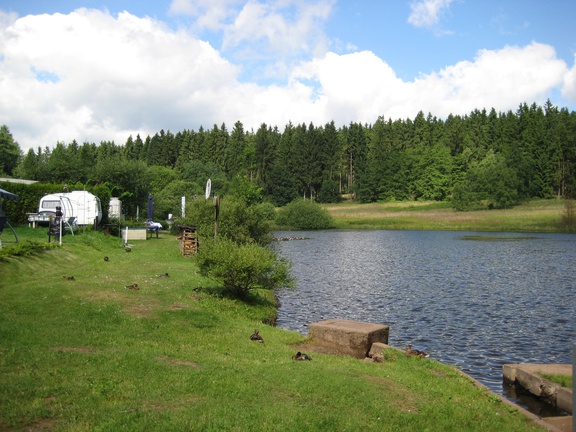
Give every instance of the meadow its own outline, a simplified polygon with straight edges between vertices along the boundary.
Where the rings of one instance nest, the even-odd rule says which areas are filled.
[[[413,358],[395,350],[386,350],[384,363],[367,362],[350,357],[318,353],[303,336],[264,323],[272,323],[277,305],[272,292],[258,292],[247,303],[224,297],[216,282],[199,277],[194,259],[181,257],[177,237],[162,231],[158,238],[132,242],[131,251],[127,253],[120,238],[89,230],[64,236],[62,246],[38,251],[29,246],[30,254],[12,256],[15,245],[5,240],[0,259],[0,430],[5,431],[184,431],[283,431],[287,430],[326,431],[382,430],[387,431],[542,431],[539,425],[453,368],[429,359]],[[45,228],[17,227],[21,245],[45,245],[48,241]],[[313,361],[292,361],[297,350],[307,350]],[[253,342],[249,337],[257,327],[265,343]],[[127,289],[137,283],[138,289]]]
[[[572,201],[560,200],[532,200],[508,209],[500,209],[473,211],[457,211],[451,208],[450,203],[425,201],[419,202],[398,202],[359,204],[349,201],[338,204],[323,205],[334,219],[336,227],[340,229],[401,229],[446,230],[516,232],[576,232],[576,216],[573,209]],[[572,205],[568,211],[567,203]]]

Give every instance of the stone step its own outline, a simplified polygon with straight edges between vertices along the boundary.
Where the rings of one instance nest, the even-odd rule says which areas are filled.
[[[363,358],[367,357],[371,348],[373,343],[380,343],[387,344],[389,335],[389,326],[341,319],[331,319],[310,324],[308,335],[310,339],[319,345],[334,349],[340,353],[352,356],[358,358]]]

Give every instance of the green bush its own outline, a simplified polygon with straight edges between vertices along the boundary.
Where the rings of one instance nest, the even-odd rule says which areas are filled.
[[[272,239],[271,230],[269,221],[270,215],[270,207],[262,204],[248,205],[240,197],[227,196],[220,199],[220,209],[219,214],[218,237],[224,237],[234,241],[239,244],[244,243],[268,244]],[[190,202],[186,207],[186,219],[178,220],[176,224],[196,226],[201,239],[214,237],[215,207],[212,199],[199,198]]]
[[[326,229],[334,227],[333,219],[327,211],[314,201],[302,199],[297,199],[279,210],[276,219],[276,225],[301,229]]]
[[[38,205],[41,198],[46,194],[60,192],[62,191],[62,184],[44,184],[40,183],[28,184],[5,182],[0,182],[0,188],[4,189],[11,193],[18,195],[19,201],[4,199],[2,203],[3,208],[7,216],[9,221],[12,225],[28,223],[27,213],[36,213],[38,210]]]
[[[55,243],[40,243],[36,241],[25,241],[25,242],[7,246],[0,248],[0,261],[4,261],[7,257],[16,256],[28,256],[38,254],[46,250],[59,247],[59,245]]]
[[[293,286],[294,280],[290,273],[291,263],[284,259],[278,259],[272,249],[254,244],[245,244],[239,245],[232,240],[224,238],[205,240],[195,256],[201,275],[222,283],[227,294],[237,298],[246,299],[252,289],[257,288],[270,289]]]

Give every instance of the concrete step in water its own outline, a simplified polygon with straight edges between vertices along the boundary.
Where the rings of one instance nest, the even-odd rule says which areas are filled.
[[[572,389],[564,387],[545,378],[539,374],[552,375],[563,375],[572,376],[572,370],[573,368],[571,364],[507,364],[503,366],[503,377],[508,381],[517,384],[538,398],[544,398],[550,403],[566,413],[573,414],[573,394]],[[573,430],[573,416],[544,417],[543,419],[559,430],[569,432]]]

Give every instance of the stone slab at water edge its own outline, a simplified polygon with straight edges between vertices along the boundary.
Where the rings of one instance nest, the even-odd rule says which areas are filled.
[[[534,395],[538,397],[547,398],[553,405],[562,410],[572,414],[572,389],[566,388],[543,377],[540,374],[572,376],[572,365],[568,364],[505,364],[503,367],[503,375],[505,379],[513,383],[517,383]]]
[[[378,342],[388,344],[389,330],[389,326],[385,325],[340,319],[331,319],[323,321],[317,322],[310,324],[308,335],[316,344],[337,350],[340,354],[350,355],[357,358],[365,358],[368,354],[373,343]]]

